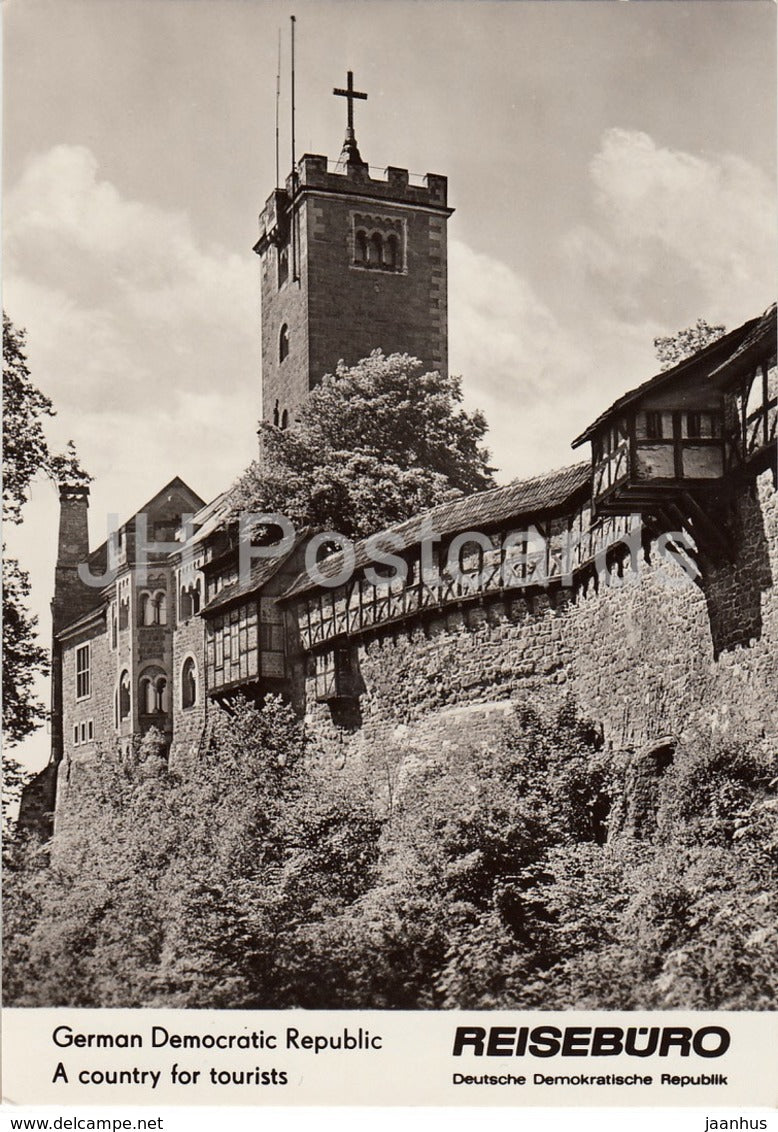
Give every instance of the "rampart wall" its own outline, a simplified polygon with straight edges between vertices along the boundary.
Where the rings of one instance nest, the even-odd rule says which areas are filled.
[[[771,706],[778,702],[778,609],[773,585],[778,567],[778,500],[770,471],[738,489],[730,520],[736,554],[733,562],[703,563],[703,580],[696,583],[652,544],[636,575],[626,568],[569,589],[558,588],[525,596],[497,597],[428,614],[425,623],[401,622],[359,642],[356,649],[362,695],[344,705],[315,702],[313,677],[306,682],[306,722],[324,754],[338,764],[351,756],[391,763],[396,747],[423,755],[446,745],[464,747],[488,739],[493,719],[521,700],[549,716],[571,697],[579,714],[601,726],[606,744],[616,750],[637,750],[668,735],[678,737],[692,729],[721,730],[746,739],[778,738],[778,721]]]

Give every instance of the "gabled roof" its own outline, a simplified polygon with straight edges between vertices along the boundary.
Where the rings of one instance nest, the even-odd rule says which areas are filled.
[[[375,561],[372,551],[387,536],[392,535],[391,544],[387,538],[385,549],[399,554],[418,545],[432,530],[438,538],[466,531],[487,531],[520,517],[527,519],[562,508],[575,495],[591,487],[591,465],[587,461],[523,481],[515,481],[505,486],[454,499],[413,517],[355,545],[355,571]],[[319,588],[306,573],[302,573],[284,594],[284,598],[291,598]],[[342,566],[342,554],[338,553],[320,563],[318,569],[326,577],[338,574]]]
[[[774,353],[776,349],[776,336],[777,332],[776,317],[776,304],[774,303],[761,317],[753,328],[747,334],[739,346],[717,369],[713,370],[711,376],[734,376],[737,370],[753,361],[757,360],[764,355],[765,350],[771,348]]]
[[[247,577],[225,586],[201,611],[204,617],[217,614],[226,608],[256,594],[271,580],[310,533],[307,528],[297,533],[289,550],[283,554],[255,560]]]
[[[204,502],[179,476],[175,476],[140,508],[121,524],[120,530],[130,525],[139,514],[153,509],[166,495],[174,489],[182,491],[191,498],[193,508],[201,508],[205,506]],[[108,561],[108,541],[106,540],[88,554],[87,563],[90,572],[95,578],[106,572]],[[79,625],[81,621],[93,615],[94,611],[100,608],[104,601],[101,587],[83,587],[94,595],[93,600],[88,605],[86,614],[82,610],[78,617],[64,626],[57,635],[65,634]]]
[[[170,557],[177,557],[185,547],[191,548],[203,542],[220,529],[225,523],[230,511],[229,501],[230,497],[230,489],[221,493],[208,503],[204,505],[194,514],[192,522],[196,529],[192,537],[185,541],[181,540],[181,550],[175,550]]]
[[[644,396],[649,391],[653,393],[665,385],[698,373],[700,369],[708,368],[708,376],[716,375],[716,386],[720,385],[726,366],[737,354],[750,334],[771,314],[769,310],[765,315],[754,318],[716,340],[671,368],[655,375],[620,397],[572,442],[572,448],[578,447],[587,440],[613,415]]]

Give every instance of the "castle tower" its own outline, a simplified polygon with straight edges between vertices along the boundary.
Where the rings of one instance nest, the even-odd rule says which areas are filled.
[[[367,97],[353,90],[353,75],[349,72],[347,89],[333,92],[347,97],[349,111],[346,135],[341,155],[333,170],[324,156],[305,154],[283,188],[272,192],[260,216],[260,237],[254,249],[262,261],[262,401],[264,418],[282,426],[293,422],[297,406],[324,374],[333,372],[340,358],[350,365],[379,347],[387,354],[401,351],[421,358],[426,369],[447,372],[447,220],[453,210],[447,206],[447,179],[430,173],[414,185],[406,169],[389,167],[377,178],[360,156],[353,125],[353,99]]]

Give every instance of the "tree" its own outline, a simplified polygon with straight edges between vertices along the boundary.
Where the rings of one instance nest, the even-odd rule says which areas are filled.
[[[653,343],[662,371],[670,369],[686,358],[694,354],[726,333],[725,325],[710,325],[705,320],[700,318],[695,325],[681,330],[671,336],[654,338]]]
[[[17,743],[35,730],[45,718],[45,708],[34,696],[33,687],[36,674],[45,674],[48,670],[47,652],[37,643],[37,618],[28,613],[24,602],[31,592],[28,574],[20,568],[16,560],[4,556],[2,573],[3,583],[3,664],[2,683],[3,705],[3,731],[6,743]]]
[[[16,329],[4,311],[3,318],[3,519],[16,525],[22,521],[22,511],[31,481],[41,472],[57,483],[82,484],[90,479],[80,466],[73,444],[69,443],[64,454],[53,453],[48,445],[43,426],[44,418],[55,415],[51,400],[34,385],[27,365],[25,331]],[[27,612],[25,601],[30,591],[29,577],[16,560],[3,555],[3,575],[4,666],[3,671],[3,730],[7,743],[18,742],[37,728],[45,716],[45,708],[34,698],[33,685],[36,674],[46,673],[47,654],[36,642],[37,619]]]
[[[249,468],[233,490],[234,511],[265,511],[285,514],[293,523],[331,529],[351,538],[369,535],[461,493],[470,493],[493,486],[492,472],[482,443],[487,427],[482,413],[462,410],[461,379],[422,372],[422,363],[407,355],[375,352],[351,368],[341,365],[308,395],[301,407],[295,427],[285,431],[265,421],[260,426],[262,457]]]

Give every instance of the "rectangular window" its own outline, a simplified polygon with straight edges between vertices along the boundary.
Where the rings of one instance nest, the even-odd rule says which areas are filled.
[[[86,742],[87,732],[86,723],[82,722],[80,725],[80,742],[82,743]]]
[[[650,439],[663,439],[663,423],[661,411],[648,411],[646,414],[646,437]]]
[[[93,720],[89,719],[87,723],[87,737],[89,741],[93,740],[94,736],[94,731]]]
[[[687,413],[687,437],[692,438],[699,438],[702,434],[702,413],[695,411],[691,411]]]
[[[76,700],[87,698],[91,693],[90,650],[90,645],[86,644],[76,648]]]
[[[78,745],[79,739],[79,728],[77,723],[74,727],[74,734],[73,739],[74,745]]]

